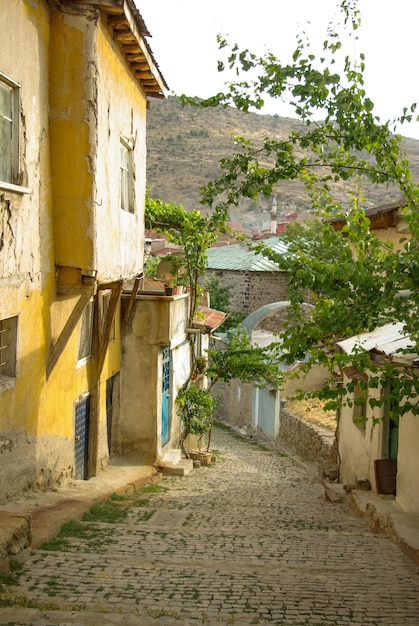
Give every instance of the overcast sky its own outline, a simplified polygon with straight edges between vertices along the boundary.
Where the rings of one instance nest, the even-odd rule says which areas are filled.
[[[183,94],[207,97],[221,90],[226,77],[217,71],[217,60],[224,58],[218,48],[216,40],[217,33],[227,36],[229,40],[258,53],[270,50],[285,63],[296,46],[296,36],[305,30],[313,41],[323,42],[329,21],[336,13],[338,0],[136,0],[137,5],[152,36],[148,40],[160,69],[172,92],[177,95]],[[359,41],[348,49],[349,53],[366,53],[366,91],[375,104],[375,111],[383,121],[401,114],[403,108],[419,100],[418,44],[419,0],[358,0],[362,18],[362,26],[359,32]],[[291,117],[290,110],[277,101],[261,112]],[[404,125],[399,131],[406,136],[419,139],[419,123]]]

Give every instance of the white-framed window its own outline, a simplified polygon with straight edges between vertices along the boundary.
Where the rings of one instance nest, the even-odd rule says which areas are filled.
[[[19,85],[0,72],[0,182],[19,185],[19,111],[20,89]]]
[[[120,208],[128,212],[133,213],[134,211],[134,181],[133,158],[133,149],[127,141],[121,138],[120,143]]]
[[[82,315],[79,342],[78,357],[77,366],[83,365],[91,355],[93,323],[94,301],[91,299],[84,310]]]
[[[0,319],[0,386],[17,377],[16,376],[16,364],[17,338],[18,316],[11,316],[11,317]]]

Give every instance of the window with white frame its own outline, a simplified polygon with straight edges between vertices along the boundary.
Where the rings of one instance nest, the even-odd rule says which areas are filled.
[[[17,326],[18,316],[12,316],[0,320],[0,385],[1,385],[16,377],[16,359],[17,337]]]
[[[10,79],[0,72],[0,181],[5,183],[18,184],[19,170],[19,144],[18,140],[19,134],[18,126],[19,112],[19,86]]]
[[[78,365],[83,364],[91,355],[92,342],[93,320],[94,303],[92,298],[89,302],[84,310],[82,315],[78,355]]]
[[[121,138],[120,143],[120,208],[128,212],[133,213],[134,211],[134,183],[133,160],[133,150],[129,143]]]

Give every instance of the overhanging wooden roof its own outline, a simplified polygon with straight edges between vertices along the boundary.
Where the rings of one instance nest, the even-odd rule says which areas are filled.
[[[97,7],[105,14],[107,23],[111,30],[113,39],[125,58],[130,69],[148,98],[165,98],[168,90],[168,86],[158,67],[151,49],[145,38],[151,36],[143,19],[133,0],[47,0],[54,6],[60,7],[60,5],[78,7],[89,5]]]
[[[370,226],[371,230],[385,229],[391,227],[396,227],[400,219],[400,210],[404,208],[407,205],[406,201],[402,200],[370,208],[365,210],[365,215],[370,221]],[[346,222],[345,216],[340,216],[329,221],[335,230],[340,230],[345,226]]]

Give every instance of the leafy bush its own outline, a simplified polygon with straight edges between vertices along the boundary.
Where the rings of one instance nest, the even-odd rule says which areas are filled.
[[[180,391],[177,397],[177,401],[180,408],[180,414],[186,431],[191,434],[200,435],[204,434],[210,430],[213,422],[213,416],[215,400],[210,390],[199,388],[193,385],[189,385],[186,389]]]

